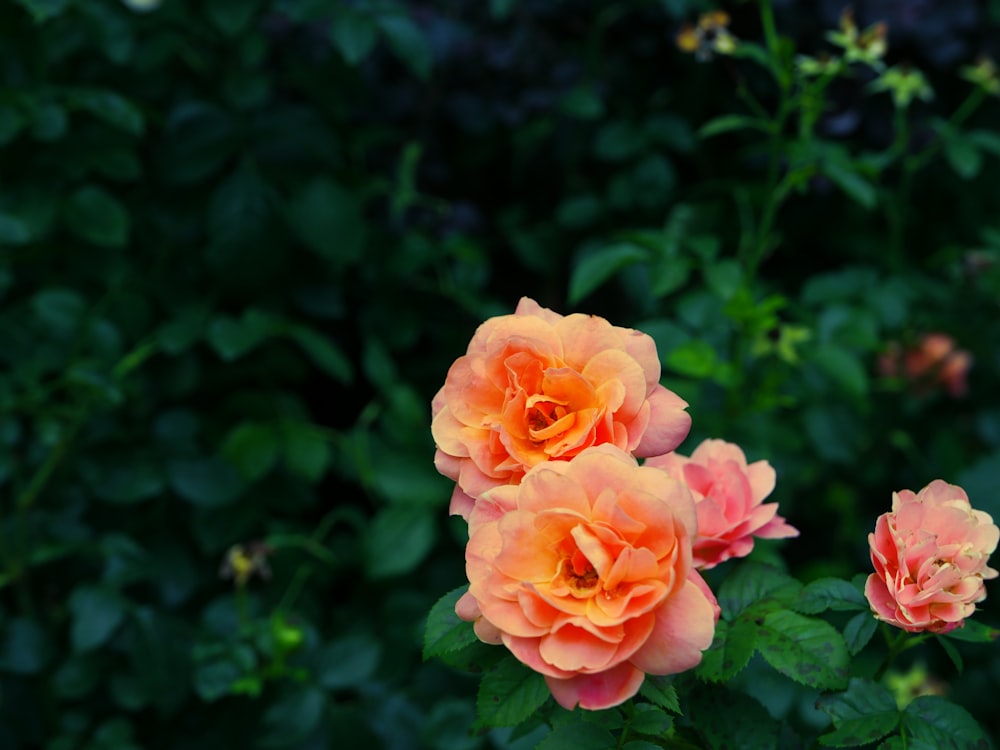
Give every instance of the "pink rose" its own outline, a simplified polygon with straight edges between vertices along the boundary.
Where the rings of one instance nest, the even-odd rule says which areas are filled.
[[[699,569],[709,569],[728,559],[744,557],[754,548],[754,538],[784,538],[798,536],[799,532],[776,513],[777,503],[761,504],[775,486],[775,472],[768,462],[763,460],[748,464],[744,453],[737,445],[720,440],[702,441],[689,458],[673,453],[647,459],[644,465],[661,469],[671,476],[687,484],[696,502],[698,531],[693,541],[694,566]]]
[[[973,509],[964,489],[936,479],[917,493],[907,490],[894,493],[891,511],[880,516],[869,539],[871,558],[875,571],[866,581],[866,596],[877,618],[907,631],[945,633],[960,626],[975,611],[975,604],[987,597],[983,580],[997,577],[997,571],[987,566],[988,557],[997,547],[1000,531],[989,514]]]
[[[693,501],[687,488],[661,471],[639,466],[634,458],[612,444],[585,449],[570,461],[547,462],[530,469],[519,485],[502,485],[485,493],[470,513],[466,568],[471,587],[455,606],[459,617],[475,622],[476,633],[484,642],[504,644],[521,662],[543,675],[556,700],[566,708],[602,709],[622,703],[637,692],[646,674],[672,674],[695,667],[712,642],[719,611],[713,594],[691,565],[690,538],[697,525]]]
[[[490,318],[478,328],[466,352],[449,369],[446,382],[434,398],[432,432],[437,447],[435,463],[439,471],[457,482],[449,511],[467,518],[476,498],[497,485],[517,484],[531,467],[553,460],[568,460],[590,446],[609,443],[642,457],[672,450],[686,437],[691,421],[682,399],[659,384],[660,364],[652,338],[640,332],[610,325],[604,318],[579,314],[563,316],[541,307],[531,299],[522,298],[514,314]]]

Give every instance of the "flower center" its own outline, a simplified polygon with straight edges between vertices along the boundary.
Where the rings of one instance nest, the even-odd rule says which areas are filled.
[[[577,592],[584,593],[590,593],[599,583],[599,575],[591,563],[578,548],[571,556],[563,560],[563,570],[566,583]]]
[[[565,404],[557,400],[548,398],[543,394],[537,394],[528,398],[526,405],[526,420],[530,437],[535,442],[540,442],[552,437],[550,427],[564,417],[568,412]]]

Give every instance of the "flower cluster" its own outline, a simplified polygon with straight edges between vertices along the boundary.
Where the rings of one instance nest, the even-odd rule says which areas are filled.
[[[432,404],[437,469],[457,482],[450,509],[470,523],[465,565],[470,589],[455,605],[459,617],[472,622],[481,641],[505,645],[520,661],[543,675],[555,699],[566,708],[602,709],[622,703],[637,692],[646,674],[670,675],[696,666],[713,639],[720,607],[698,571],[751,552],[754,537],[778,538],[798,535],[764,500],[775,486],[775,472],[765,460],[749,464],[739,447],[719,440],[707,440],[688,457],[673,452],[687,436],[691,422],[686,402],[660,384],[660,362],[652,337],[593,316],[558,314],[525,297],[513,314],[492,318],[478,328],[465,355],[457,359]]]
[[[879,359],[878,366],[880,372],[884,377],[903,378],[911,383],[919,394],[941,387],[952,397],[962,397],[967,391],[967,374],[972,365],[972,357],[969,352],[958,347],[951,335],[939,332],[923,334],[915,344],[905,349],[893,341]]]

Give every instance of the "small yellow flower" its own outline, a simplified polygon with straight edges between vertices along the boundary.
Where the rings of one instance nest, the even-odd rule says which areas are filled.
[[[926,667],[918,662],[906,673],[890,671],[884,676],[886,686],[894,696],[899,710],[904,710],[915,698],[927,695],[944,695],[947,691],[947,684],[928,674]]]
[[[961,77],[982,88],[988,93],[995,96],[1000,96],[1000,72],[992,59],[984,55],[978,58],[975,65],[966,66],[960,69]]]
[[[859,62],[879,70],[884,67],[882,60],[888,50],[887,34],[888,28],[886,22],[877,22],[860,32],[855,22],[852,11],[849,7],[842,13],[839,23],[839,31],[828,32],[827,38],[831,43],[844,49],[844,59],[846,63]]]
[[[711,60],[714,53],[726,55],[732,54],[736,48],[737,40],[727,29],[730,19],[728,14],[723,11],[711,11],[701,15],[696,25],[686,24],[676,36],[676,41],[678,48],[685,52],[693,53],[699,61]]]
[[[272,548],[262,542],[250,542],[245,545],[233,545],[227,552],[220,569],[220,576],[225,579],[232,578],[237,588],[244,588],[255,574],[265,581],[271,577],[271,571],[267,561],[267,556],[272,553]]]
[[[913,100],[918,98],[925,101],[930,101],[934,96],[934,92],[924,76],[919,70],[902,65],[897,65],[885,71],[874,81],[870,85],[871,91],[886,91],[890,93],[897,108],[906,109]]]

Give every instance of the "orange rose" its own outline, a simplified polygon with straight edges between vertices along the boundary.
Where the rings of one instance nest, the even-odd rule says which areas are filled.
[[[591,446],[609,443],[641,457],[672,451],[686,436],[691,425],[685,401],[659,384],[660,364],[652,338],[639,331],[613,326],[603,318],[579,314],[562,316],[523,297],[514,314],[490,318],[478,328],[466,352],[451,366],[444,385],[433,399],[432,432],[437,448],[434,462],[441,473],[457,481],[450,512],[467,518],[476,498],[497,485],[517,484],[531,467],[554,460],[567,460]]]
[[[518,486],[503,485],[485,493],[470,513],[466,565],[470,586],[455,608],[461,618],[474,621],[477,635],[485,642],[502,643],[522,662],[543,675],[556,700],[565,708],[599,709],[617,705],[637,693],[646,673],[669,675],[695,667],[712,641],[719,608],[709,588],[691,566],[690,540],[696,525],[694,502],[686,487],[660,470],[639,466],[634,458],[611,444],[586,449],[571,460],[535,465]]]

